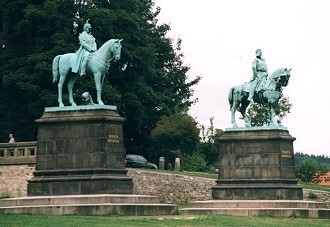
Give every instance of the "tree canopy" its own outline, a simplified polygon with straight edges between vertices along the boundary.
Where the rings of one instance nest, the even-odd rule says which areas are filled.
[[[157,157],[163,156],[167,161],[171,161],[173,162],[176,157],[182,157],[183,154],[191,156],[196,152],[199,144],[199,130],[197,126],[197,122],[190,116],[186,114],[179,114],[174,114],[168,117],[167,116],[163,116],[151,133],[153,141],[154,153]]]
[[[256,103],[252,103],[250,107],[247,112],[248,115],[251,120],[251,125],[254,126],[261,126],[269,124],[270,114],[269,108],[265,105]],[[280,126],[281,124],[283,119],[290,111],[292,107],[292,105],[290,102],[288,97],[283,97],[279,100],[278,104],[275,109],[275,115],[277,118],[277,122]]]
[[[76,51],[79,47],[78,36],[81,31],[86,20],[90,19],[93,29],[93,34],[99,47],[106,41],[112,38],[124,39],[121,60],[111,65],[103,87],[103,101],[107,104],[116,105],[121,116],[126,117],[125,130],[126,147],[130,152],[143,153],[151,144],[150,132],[155,127],[161,116],[169,116],[176,113],[184,113],[194,102],[191,98],[193,92],[192,87],[199,82],[200,77],[188,82],[187,73],[189,69],[183,62],[183,55],[181,51],[181,39],[174,42],[166,36],[171,27],[166,24],[159,24],[157,18],[161,8],[155,8],[153,0],[85,0],[77,1],[55,0],[0,0],[0,43],[3,48],[0,49],[0,97],[1,101],[0,110],[1,121],[0,130],[0,141],[6,141],[9,131],[14,132],[17,141],[36,140],[36,126],[33,122],[42,115],[44,107],[57,106],[57,84],[52,84],[52,60],[57,55]],[[94,78],[78,78],[74,90],[77,102],[82,91],[89,91],[94,97],[95,93]],[[67,91],[64,89],[64,101],[68,105]]]

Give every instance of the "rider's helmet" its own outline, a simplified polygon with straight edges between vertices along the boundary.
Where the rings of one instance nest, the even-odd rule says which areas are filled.
[[[92,28],[91,24],[88,23],[88,20],[87,20],[84,26],[83,30],[88,32],[88,30],[89,32]]]
[[[257,49],[255,52],[256,56],[262,58],[263,58],[262,50],[261,49]]]

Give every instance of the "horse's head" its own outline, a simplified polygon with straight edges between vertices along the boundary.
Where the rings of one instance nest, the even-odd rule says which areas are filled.
[[[290,73],[291,69],[284,68],[280,68],[273,73],[271,77],[278,85],[282,87],[286,87],[288,85],[290,77]]]
[[[113,43],[113,44],[111,48],[112,53],[114,58],[114,61],[116,61],[120,60],[121,56],[121,50],[122,46],[121,45],[121,41],[124,39],[116,39]]]

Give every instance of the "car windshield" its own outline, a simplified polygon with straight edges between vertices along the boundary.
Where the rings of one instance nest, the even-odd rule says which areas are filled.
[[[139,162],[143,163],[147,163],[147,160],[142,156],[137,156],[139,161]]]

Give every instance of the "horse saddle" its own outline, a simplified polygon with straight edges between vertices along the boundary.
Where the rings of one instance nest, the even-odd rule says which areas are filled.
[[[268,79],[264,78],[260,80],[259,81],[256,86],[255,89],[256,92],[258,92],[262,90],[266,90],[265,89],[267,86],[267,80]]]

